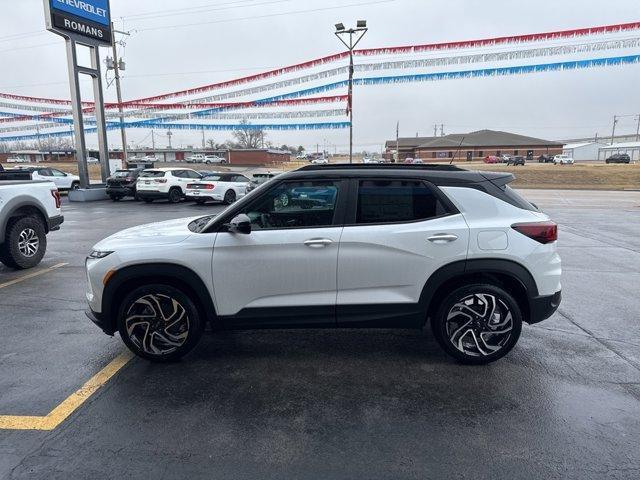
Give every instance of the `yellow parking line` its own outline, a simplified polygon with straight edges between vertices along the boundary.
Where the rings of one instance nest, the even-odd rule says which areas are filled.
[[[65,420],[100,388],[104,385],[123,367],[129,362],[133,356],[132,352],[126,351],[119,355],[100,371],[89,380],[79,389],[73,393],[57,406],[46,416],[20,416],[0,415],[0,429],[27,430],[53,430]]]
[[[68,265],[68,263],[60,263],[50,267],[40,270],[33,272],[27,274],[10,281],[4,283],[0,283],[0,289],[13,285],[34,277],[42,275],[51,271],[58,268]]]

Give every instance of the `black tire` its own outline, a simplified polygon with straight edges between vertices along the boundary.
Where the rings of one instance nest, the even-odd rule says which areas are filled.
[[[111,200],[115,202],[119,201],[121,198],[120,196],[114,195],[110,195]]]
[[[6,229],[5,242],[0,248],[0,261],[10,268],[19,269],[24,269],[31,268],[39,264],[45,254],[47,243],[45,226],[42,220],[33,216],[26,216],[10,222]]]
[[[235,191],[231,190],[229,190],[225,193],[224,198],[224,203],[228,205],[233,204],[236,200],[236,195]]]
[[[148,204],[152,203],[153,201],[153,199],[151,198],[143,198],[143,201]]]
[[[447,295],[438,308],[436,313],[431,319],[431,325],[435,338],[446,353],[462,363],[477,365],[490,363],[506,355],[515,345],[519,339],[522,327],[522,313],[517,301],[505,290],[497,286],[489,284],[471,284],[456,289]],[[471,316],[473,311],[481,313],[488,312],[484,315]],[[456,312],[464,312],[455,316]]]
[[[195,203],[199,205],[203,205],[205,202],[205,200],[200,199],[196,199],[198,200],[195,200]]]
[[[76,181],[74,182],[72,182],[71,189],[72,190],[78,190],[80,187],[80,183]]]
[[[141,357],[156,362],[167,362],[174,361],[185,355],[195,347],[201,338],[204,328],[204,321],[200,317],[197,307],[191,299],[181,290],[172,286],[163,284],[150,284],[135,289],[124,299],[118,311],[118,330],[123,341],[132,352]],[[142,315],[152,315],[157,314],[150,321],[132,318]],[[170,321],[165,320],[158,314],[158,310],[163,311]],[[172,323],[175,317],[176,322]]]
[[[174,187],[169,190],[168,197],[168,199],[170,203],[179,203],[182,199],[182,193],[180,189],[176,187]]]

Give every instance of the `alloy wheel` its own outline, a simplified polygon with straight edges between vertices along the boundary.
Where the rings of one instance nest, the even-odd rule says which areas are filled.
[[[463,298],[452,306],[446,317],[446,333],[450,342],[457,350],[466,355],[476,357],[492,355],[501,350],[510,340],[514,324],[513,315],[506,303],[494,294],[484,293],[476,293]]]
[[[22,255],[29,258],[35,256],[38,250],[40,243],[39,239],[36,232],[31,228],[26,228],[20,232],[18,240],[18,249]]]
[[[125,325],[127,335],[133,344],[145,353],[158,356],[171,354],[185,343],[189,334],[190,321],[187,312],[183,305],[174,298],[163,294],[147,294],[134,301],[126,312]]]

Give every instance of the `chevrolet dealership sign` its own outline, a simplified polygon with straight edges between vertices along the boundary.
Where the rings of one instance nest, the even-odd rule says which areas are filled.
[[[47,29],[63,36],[73,35],[80,43],[85,42],[89,44],[111,45],[112,40],[110,11],[109,0],[44,0]]]

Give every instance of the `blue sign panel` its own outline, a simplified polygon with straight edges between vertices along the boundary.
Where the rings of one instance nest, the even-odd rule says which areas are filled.
[[[108,26],[110,23],[110,19],[109,4],[108,0],[51,0],[51,7],[56,10],[72,14],[85,20],[91,21]]]

